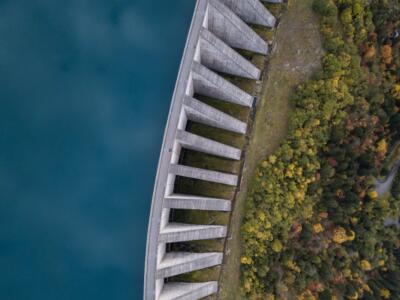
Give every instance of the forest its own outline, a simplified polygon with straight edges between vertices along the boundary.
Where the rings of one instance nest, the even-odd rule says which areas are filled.
[[[320,30],[325,51],[321,69],[311,79],[297,88],[291,99],[293,107],[288,135],[277,151],[260,162],[256,171],[247,197],[246,212],[241,228],[242,244],[241,268],[242,292],[247,299],[329,299],[400,299],[400,229],[393,225],[384,224],[390,218],[398,218],[400,214],[400,175],[396,176],[389,190],[383,194],[379,194],[376,187],[379,180],[383,180],[400,157],[397,152],[400,139],[400,0],[314,0],[313,8],[320,18]]]

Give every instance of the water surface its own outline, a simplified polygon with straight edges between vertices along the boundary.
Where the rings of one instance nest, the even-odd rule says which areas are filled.
[[[155,174],[166,118],[184,44],[195,2],[191,0],[159,1],[137,0],[68,0],[2,0],[0,4],[0,295],[0,299],[13,300],[127,299],[134,300],[142,298],[143,272],[147,223]]]

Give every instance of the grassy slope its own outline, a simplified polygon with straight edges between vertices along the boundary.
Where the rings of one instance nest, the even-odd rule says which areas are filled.
[[[277,29],[270,59],[265,73],[265,77],[257,109],[256,116],[244,166],[241,188],[236,198],[230,226],[230,232],[225,249],[226,253],[225,259],[220,280],[220,299],[241,299],[239,290],[240,284],[240,226],[245,207],[245,200],[251,179],[258,161],[267,155],[274,152],[286,135],[288,124],[288,115],[290,111],[289,98],[291,93],[296,86],[307,79],[320,65],[320,59],[323,54],[319,32],[319,23],[311,8],[312,0],[290,0],[286,11],[282,15]]]

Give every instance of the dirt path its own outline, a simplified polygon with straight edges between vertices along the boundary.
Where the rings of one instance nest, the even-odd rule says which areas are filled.
[[[264,82],[261,90],[251,137],[248,146],[240,191],[236,197],[225,252],[225,258],[220,281],[220,288],[219,299],[241,299],[240,292],[240,225],[244,213],[246,196],[252,176],[258,161],[267,155],[272,153],[277,149],[287,133],[288,123],[288,115],[290,111],[289,98],[294,89],[298,84],[307,80],[312,73],[320,67],[320,59],[323,54],[319,32],[319,24],[318,19],[313,13],[311,7],[313,0],[290,0],[277,28],[268,66],[264,73]]]

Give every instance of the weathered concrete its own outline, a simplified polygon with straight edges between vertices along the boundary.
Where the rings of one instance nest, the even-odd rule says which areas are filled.
[[[226,6],[217,0],[209,0],[208,19],[207,28],[226,43],[232,47],[251,51],[263,54],[267,54],[268,50],[268,44],[262,39],[244,22]]]
[[[211,282],[193,283],[178,283],[174,282],[165,284],[161,294],[158,300],[188,300],[199,299],[210,295],[217,292],[218,288],[218,284],[215,280]]]
[[[248,23],[256,24],[261,25],[268,27],[274,27],[276,22],[276,18],[257,0],[244,0],[240,1],[234,0],[220,0],[243,20]]]
[[[163,278],[175,276],[181,274],[188,273],[193,271],[210,267],[218,265],[222,263],[223,254],[216,252],[202,253],[180,252],[170,252],[165,255],[161,262],[158,266],[157,274],[157,278]]]
[[[212,107],[191,97],[186,96],[184,100],[184,108],[187,114],[187,116],[190,120],[207,125],[226,130],[242,134],[245,134],[247,129],[247,124],[235,118]]]
[[[215,171],[197,168],[182,165],[172,164],[170,167],[170,173],[179,176],[195,179],[218,183],[233,186],[237,186],[238,177],[237,175],[231,174]]]
[[[214,72],[202,65],[194,61],[192,65],[193,81],[194,91],[199,94],[207,96],[226,101],[232,103],[241,105],[251,107],[253,102],[253,97]]]
[[[167,208],[184,209],[208,210],[213,211],[231,211],[231,201],[229,200],[214,198],[205,197],[190,195],[173,194],[165,197],[164,202],[164,206]]]
[[[200,123],[244,135],[247,130],[247,124],[192,97],[196,94],[209,96],[215,99],[249,107],[253,104],[253,96],[245,92],[216,73],[224,73],[256,80],[260,77],[260,71],[232,47],[264,54],[268,52],[268,45],[243,21],[260,24],[273,24],[273,19],[257,0],[197,0],[195,11],[189,32],[176,84],[164,137],[155,184],[149,222],[145,266],[144,300],[198,299],[217,292],[218,287],[217,282],[193,283],[174,282],[173,276],[219,264],[222,260],[222,253],[185,253],[167,252],[169,243],[175,243],[205,239],[218,239],[226,237],[226,226],[181,224],[171,222],[170,209],[177,209],[224,211],[231,211],[231,200],[211,198],[192,195],[174,195],[176,175],[233,186],[239,184],[237,175],[195,168],[179,164],[182,149],[190,149],[200,152],[234,160],[240,160],[242,150],[185,131],[188,121]],[[225,2],[231,9],[221,2]]]
[[[169,223],[166,227],[161,229],[158,239],[159,242],[169,243],[187,241],[201,240],[210,239],[222,238],[226,236],[226,226],[212,225],[197,225],[177,223]]]
[[[205,28],[202,28],[200,36],[200,54],[201,64],[212,70],[251,79],[259,79],[260,75],[260,70],[225,43]]]
[[[241,150],[206,138],[199,136],[183,130],[179,130],[177,133],[176,139],[184,148],[193,150],[213,155],[225,158],[236,160],[240,160],[241,154]]]

